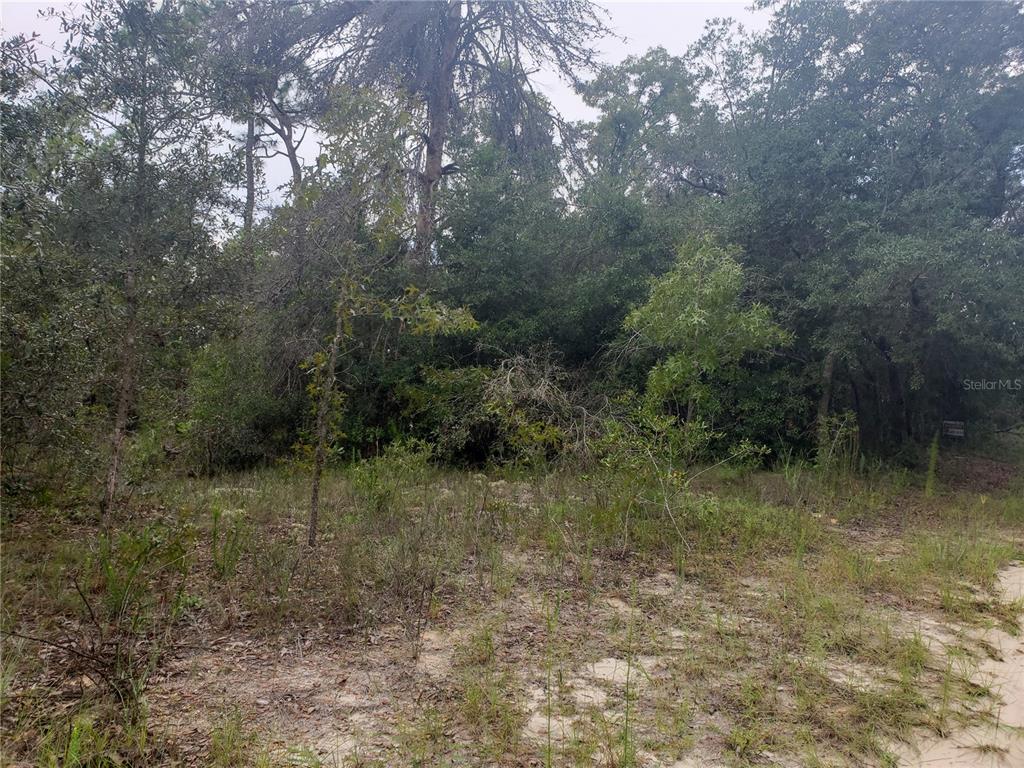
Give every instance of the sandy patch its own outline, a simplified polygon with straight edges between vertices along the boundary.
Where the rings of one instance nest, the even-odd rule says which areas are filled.
[[[382,671],[356,666],[348,658],[332,649],[315,649],[301,654],[263,648],[256,654],[252,643],[235,643],[236,656],[224,648],[177,661],[170,666],[166,680],[150,693],[151,724],[160,731],[176,733],[192,744],[188,751],[198,750],[199,765],[210,732],[226,714],[237,712],[245,723],[267,734],[266,745],[273,750],[297,746],[308,748],[328,761],[341,759],[357,748],[373,743],[381,734],[380,716],[389,703],[391,686]]]
[[[454,635],[436,630],[429,630],[421,633],[419,651],[416,664],[417,671],[434,679],[444,679],[451,673],[453,665],[453,657],[454,649],[457,644],[457,639]]]
[[[608,597],[603,600],[604,605],[614,613],[627,617],[633,613],[633,610],[629,604],[623,600],[617,597]]]
[[[994,716],[989,723],[957,731],[945,738],[925,737],[914,747],[905,747],[897,750],[901,765],[916,768],[999,768],[1024,765],[1024,638],[1012,636],[998,629],[971,634],[974,640],[985,643],[994,651],[993,657],[982,661],[975,682],[990,687],[997,699]],[[1024,564],[1016,564],[1001,573],[999,588],[1004,599],[1013,601],[1024,597]]]
[[[586,667],[584,675],[591,678],[615,685],[636,685],[653,674],[660,661],[659,657],[649,656],[637,656],[631,663],[626,660],[613,657],[608,657],[601,659]]]
[[[574,730],[574,723],[573,718],[556,713],[554,702],[549,702],[547,690],[542,686],[535,686],[528,691],[527,704],[530,713],[524,728],[524,735],[530,740],[544,744],[549,738],[553,744],[559,744],[572,737]]]
[[[868,692],[882,692],[892,687],[885,675],[884,670],[845,659],[829,658],[824,665],[824,673],[834,682],[852,689]]]
[[[680,581],[673,572],[659,572],[648,578],[644,579],[639,583],[638,588],[641,593],[662,597],[668,597],[680,591],[682,586]]]

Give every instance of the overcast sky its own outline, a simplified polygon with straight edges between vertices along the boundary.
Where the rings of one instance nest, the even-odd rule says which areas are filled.
[[[608,63],[617,63],[630,55],[641,54],[650,48],[660,46],[675,54],[682,54],[700,35],[706,22],[717,17],[732,17],[751,29],[762,29],[769,20],[768,11],[753,11],[748,7],[750,0],[738,0],[734,2],[686,2],[675,0],[598,2],[607,10],[609,25],[618,36],[600,41],[601,58]],[[38,32],[44,44],[56,44],[59,34],[59,24],[52,19],[40,18],[40,11],[53,7],[73,7],[75,2],[24,2],[20,0],[0,0],[0,21],[5,35]],[[539,72],[535,78],[538,89],[546,93],[563,116],[571,120],[589,118],[593,116],[573,91],[553,74]],[[282,183],[288,179],[287,163],[280,157],[281,167],[267,168],[268,181],[272,185]],[[308,148],[309,158],[314,157],[317,151],[312,146]]]

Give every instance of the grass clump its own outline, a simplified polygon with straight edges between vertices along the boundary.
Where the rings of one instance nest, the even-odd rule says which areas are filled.
[[[493,760],[516,753],[525,721],[520,695],[513,671],[500,668],[496,655],[494,629],[488,624],[478,629],[457,652],[456,674],[458,682],[459,709],[462,720],[477,740],[482,753]]]
[[[208,764],[212,768],[274,768],[278,763],[261,743],[257,734],[246,728],[241,713],[235,708],[222,716],[215,725],[209,737]]]

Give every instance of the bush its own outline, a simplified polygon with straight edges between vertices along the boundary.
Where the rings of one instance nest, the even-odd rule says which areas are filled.
[[[489,462],[531,466],[541,464],[563,454],[585,453],[598,425],[586,407],[584,393],[547,351],[531,355],[519,355],[506,359],[493,368],[473,367],[448,370],[426,369],[423,384],[408,387],[404,390],[407,415],[418,422],[426,437],[438,446],[439,457],[447,461],[480,465]]]
[[[370,513],[371,519],[387,521],[396,513],[402,489],[419,486],[429,476],[432,451],[429,445],[420,441],[411,440],[396,442],[387,447],[383,455],[355,463],[348,474],[356,503]]]
[[[282,454],[293,441],[301,405],[295,398],[280,398],[266,386],[267,380],[259,355],[232,341],[223,340],[209,343],[194,358],[186,393],[189,417],[177,427],[184,448],[184,461],[191,467],[204,473],[249,467]]]

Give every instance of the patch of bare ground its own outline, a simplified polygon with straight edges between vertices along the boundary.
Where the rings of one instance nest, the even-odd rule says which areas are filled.
[[[975,492],[991,492],[1006,489],[1019,479],[1019,468],[1011,463],[975,456],[949,454],[941,457],[938,469],[938,477],[950,487],[958,489],[968,489]]]
[[[720,754],[721,715],[694,712],[690,698],[673,680],[673,656],[690,647],[691,637],[682,629],[660,623],[661,614],[678,615],[681,605],[694,599],[695,589],[665,571],[637,577],[634,591],[611,584],[598,589],[596,597],[569,590],[537,592],[531,587],[544,583],[548,567],[541,558],[520,552],[513,558],[520,574],[507,599],[461,599],[411,641],[400,624],[361,634],[340,635],[320,630],[282,641],[239,630],[192,651],[180,651],[152,681],[147,695],[151,728],[170,741],[189,764],[206,765],[211,734],[230,712],[275,755],[304,748],[327,766],[375,758],[388,765],[408,765],[407,744],[424,718],[439,712],[443,723],[435,751],[450,758],[474,753],[476,738],[462,710],[467,658],[480,627],[493,628],[493,667],[511,672],[522,726],[512,753],[494,757],[499,764],[538,764],[549,745],[558,755],[573,755],[578,764],[616,764],[624,730],[649,747],[637,753],[638,765],[672,765],[685,754]],[[688,734],[698,722],[707,727],[708,738],[690,739]],[[668,744],[662,730],[674,732]]]
[[[384,632],[366,639],[360,646],[322,636],[277,643],[242,635],[219,639],[210,648],[176,657],[148,693],[151,725],[160,732],[171,734],[193,764],[204,764],[210,733],[227,713],[237,713],[246,726],[258,732],[271,750],[283,750],[298,746],[310,749],[328,765],[338,762],[358,747],[374,747],[394,729],[394,701],[423,695],[411,674],[402,675],[396,656],[404,652],[411,659],[408,644],[397,640],[400,631]]]
[[[951,768],[992,768],[1024,765],[1024,638],[1010,634],[999,628],[969,631],[967,638],[986,653],[974,676],[974,683],[991,692],[995,700],[983,723],[956,728],[944,735],[924,734],[914,744],[901,746],[899,750],[900,764],[920,768],[939,766]],[[999,589],[1004,600],[1015,601],[1024,599],[1024,564],[1017,563],[1000,573]]]
[[[673,767],[844,765],[882,764],[868,746],[858,752],[856,728],[871,731],[872,708],[903,706],[908,685],[935,699],[941,680],[937,667],[948,651],[970,643],[989,652],[977,670],[977,711],[956,713],[982,717],[988,685],[999,701],[988,725],[960,729],[940,738],[924,732],[916,747],[899,746],[898,758],[917,766],[1023,765],[1016,736],[1024,703],[1023,649],[1019,640],[997,629],[984,631],[897,601],[870,604],[865,615],[846,613],[868,601],[843,603],[855,590],[845,583],[817,584],[822,561],[803,566],[766,562],[741,575],[687,573],[594,557],[592,582],[582,584],[571,561],[554,561],[542,551],[516,548],[501,553],[506,585],[467,568],[458,588],[445,593],[418,634],[398,623],[347,635],[321,629],[278,641],[239,629],[201,649],[178,653],[147,693],[153,730],[173,743],[190,765],[207,765],[211,735],[226,713],[235,713],[275,756],[304,748],[323,765],[581,765]],[[905,651],[915,641],[929,647],[936,657],[913,683],[902,682],[886,654]],[[904,548],[876,530],[855,540],[858,547],[884,564]],[[1003,573],[1004,596],[1014,597],[1024,583],[1024,565]],[[858,622],[883,619],[895,639],[878,646],[889,630],[858,631]]]

